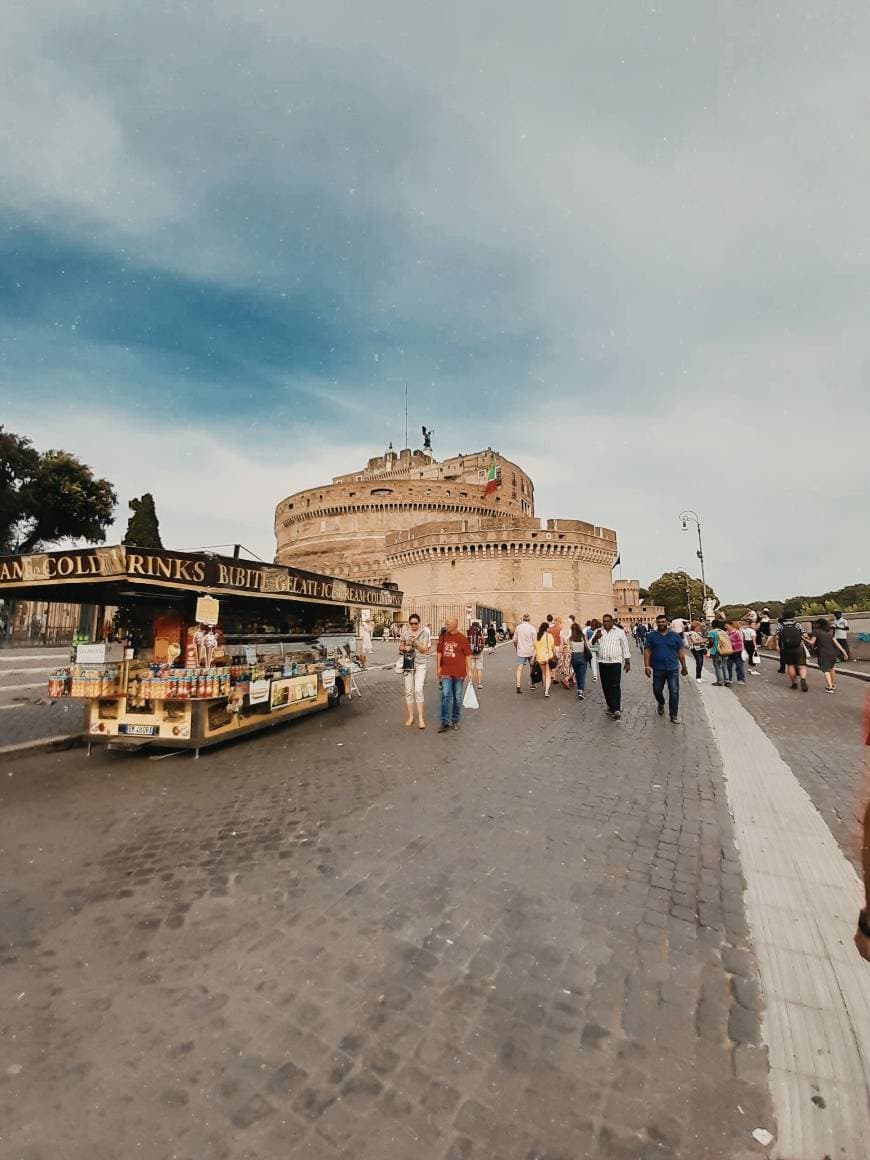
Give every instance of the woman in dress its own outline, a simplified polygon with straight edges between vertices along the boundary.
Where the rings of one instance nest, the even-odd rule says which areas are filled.
[[[535,658],[540,667],[543,679],[545,698],[550,696],[550,687],[552,680],[552,670],[550,666],[550,661],[555,659],[556,651],[549,623],[545,620],[539,627],[535,647]]]
[[[431,648],[431,633],[427,627],[421,627],[420,615],[411,612],[407,624],[402,630],[399,642],[399,652],[403,659],[404,695],[407,709],[405,727],[411,727],[414,723],[414,707],[416,703],[418,726],[421,730],[426,728],[424,717],[424,685],[427,668],[427,655]]]
[[[821,619],[816,622],[813,634],[805,638],[808,644],[815,650],[819,666],[824,676],[827,693],[832,693],[836,691],[835,678],[835,664],[841,655],[844,660],[848,660],[848,655],[834,635],[829,622],[825,619]]]

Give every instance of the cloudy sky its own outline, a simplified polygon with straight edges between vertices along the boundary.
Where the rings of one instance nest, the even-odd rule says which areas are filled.
[[[693,565],[693,542],[675,518],[685,506],[703,514],[709,578],[726,599],[814,592],[868,577],[868,269],[870,9],[865,1],[607,0],[386,0],[248,5],[221,0],[135,4],[86,0],[16,0],[5,8],[0,69],[0,421],[43,445],[71,449],[117,485],[121,535],[129,496],[154,491],[167,545],[186,548],[236,541],[271,557],[273,505],[284,495],[353,468],[402,438],[402,392],[408,382],[412,432],[433,425],[441,455],[494,445],[536,479],[538,514],[586,519],[618,529],[624,573],[647,581],[666,569]]]

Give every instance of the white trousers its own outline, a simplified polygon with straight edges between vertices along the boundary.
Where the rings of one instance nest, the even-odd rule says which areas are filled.
[[[408,705],[424,703],[424,685],[427,669],[426,665],[416,665],[413,671],[404,673],[405,700]]]

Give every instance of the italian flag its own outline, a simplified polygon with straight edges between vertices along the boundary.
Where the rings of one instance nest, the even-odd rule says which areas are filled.
[[[487,473],[484,495],[484,499],[500,487],[501,481],[497,473],[497,468],[494,462],[489,467]]]

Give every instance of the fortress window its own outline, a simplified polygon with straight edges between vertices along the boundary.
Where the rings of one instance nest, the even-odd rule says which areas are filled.
[[[370,494],[373,495],[393,495],[393,489],[389,488],[372,488]]]
[[[321,531],[325,531],[327,526],[327,521],[322,519],[320,522],[320,529]]]
[[[349,498],[352,498],[356,496],[356,492],[349,492]]]
[[[553,588],[552,573],[546,571],[542,573],[542,588]]]

